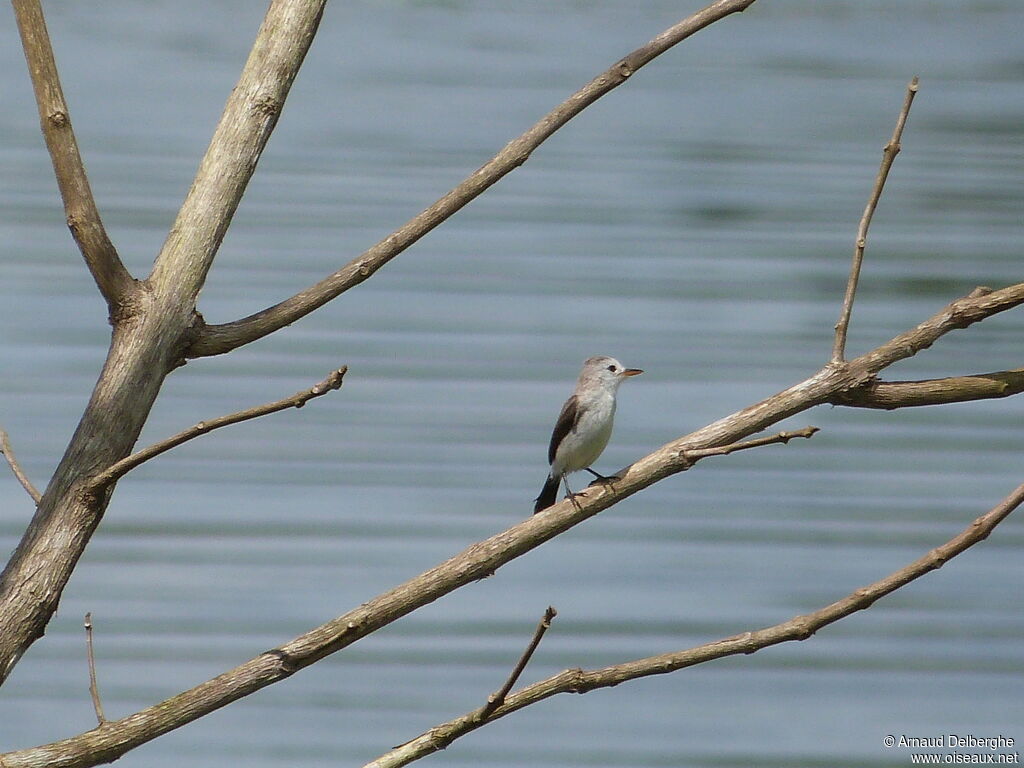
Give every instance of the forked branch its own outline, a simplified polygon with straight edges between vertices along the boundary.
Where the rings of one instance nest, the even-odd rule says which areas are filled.
[[[145,462],[194,438],[220,428],[290,408],[301,408],[310,400],[341,388],[348,366],[343,366],[328,375],[324,380],[313,386],[285,398],[206,421],[202,421],[168,438],[132,454],[117,462],[93,478],[90,483],[91,492],[98,493],[130,471]]]
[[[474,199],[510,172],[524,163],[538,146],[566,123],[599,98],[623,83],[640,68],[684,39],[728,15],[745,10],[756,0],[717,0],[705,8],[678,23],[614,64],[543,117],[527,131],[507,144],[500,152],[456,187],[417,216],[334,273],[290,298],[250,316],[233,322],[206,326],[185,355],[190,358],[222,354],[260,338],[296,321],[367,279],[392,259]]]
[[[904,101],[892,137],[883,150],[883,158],[871,194],[867,203],[858,228],[851,268],[839,319],[836,325],[832,357],[833,362],[838,363],[845,359],[845,348],[852,309],[858,284],[869,227],[881,195],[890,169],[901,147],[901,138],[913,101],[918,89],[919,78],[915,75],[908,85]]]
[[[4,768],[35,766],[44,755],[50,767],[91,765],[113,760],[131,749],[283,679],[453,591],[492,574],[506,564],[644,488],[692,466],[693,458],[709,448],[716,452],[778,422],[867,383],[882,369],[933,345],[942,336],[1024,303],[1024,282],[998,290],[980,289],[947,305],[935,315],[870,352],[841,365],[829,364],[812,376],[779,393],[673,441],[617,473],[620,479],[583,498],[577,505],[562,502],[468,548],[449,559],[344,614],[187,691],[123,719],[107,723],[102,731],[91,731],[57,743],[0,755]],[[788,638],[770,639],[778,629],[768,629],[744,638],[724,640],[726,651],[710,657],[744,652]],[[842,601],[826,609],[824,624],[865,606],[878,597],[871,597],[830,618]],[[513,693],[492,715],[519,706]],[[988,515],[977,525],[978,540],[988,534]],[[801,622],[799,634],[806,636],[819,626]],[[1006,503],[1016,505],[1024,491],[1020,488]],[[573,679],[572,686],[589,684],[586,676]],[[937,567],[945,558],[936,556],[929,567]]]
[[[111,318],[116,321],[125,310],[135,284],[106,233],[87,178],[62,90],[40,0],[13,0],[13,5],[40,117],[42,130],[52,162],[64,206],[67,224],[101,293],[108,304]]]
[[[649,676],[669,673],[727,656],[752,653],[783,642],[808,639],[820,629],[861,610],[869,608],[874,602],[935,569],[987,537],[996,526],[1024,501],[1024,485],[1020,485],[994,508],[974,521],[960,534],[901,569],[818,610],[763,629],[756,630],[684,650],[631,661],[595,670],[569,669],[511,694],[482,721],[472,712],[437,726],[370,762],[363,768],[398,768],[446,747],[456,739],[490,722],[560,693],[582,693]]]

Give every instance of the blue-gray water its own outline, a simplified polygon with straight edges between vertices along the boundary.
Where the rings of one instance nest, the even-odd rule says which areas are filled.
[[[910,76],[923,83],[873,229],[849,344],[854,354],[887,340],[974,287],[1019,282],[1024,216],[1024,8],[1017,2],[763,0],[668,53],[556,134],[527,164],[359,288],[283,332],[226,356],[193,362],[170,377],[140,445],[201,420],[301,390],[344,362],[351,367],[344,389],[300,410],[219,431],[176,450],[126,477],[66,592],[59,613],[0,694],[0,748],[30,747],[92,728],[81,616],[92,611],[105,713],[114,719],[157,702],[325,621],[527,515],[543,478],[548,431],[584,357],[606,352],[648,372],[622,389],[617,432],[598,468],[611,471],[681,435],[812,374],[827,358],[857,223]],[[682,648],[784,620],[833,601],[946,541],[1022,481],[1021,399],[888,413],[823,408],[790,421],[823,428],[813,440],[715,460],[657,485],[473,585],[286,681],[128,754],[119,766],[354,766],[476,705],[501,684],[547,604],[561,612],[523,680]],[[365,2],[331,6],[200,300],[208,321],[227,321],[269,305],[328,273],[433,201],[591,76],[697,7],[696,3]],[[1024,737],[1024,524],[1011,517],[989,540],[931,575],[809,640],[583,696],[560,696],[478,731],[428,761],[437,766],[868,766],[909,764],[909,750],[882,746],[885,734]],[[109,231],[132,271],[144,275],[167,231],[258,26],[264,3],[48,3],[49,22],[76,130]],[[30,476],[43,485],[74,428],[107,348],[104,308],[66,231],[9,7],[0,11],[0,418]],[[950,336],[891,375],[914,378],[1020,367],[1021,312],[1017,311]],[[0,472],[0,546],[13,549],[33,509],[6,469]]]

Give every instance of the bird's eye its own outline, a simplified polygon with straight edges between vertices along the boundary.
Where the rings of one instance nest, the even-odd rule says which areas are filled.
[[[607,370],[614,373],[617,369],[617,368],[614,364],[608,366]]]

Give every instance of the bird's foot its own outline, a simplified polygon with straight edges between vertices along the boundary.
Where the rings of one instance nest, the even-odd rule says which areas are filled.
[[[587,496],[585,492],[570,492],[566,495],[565,499],[569,500],[577,511],[581,511],[580,503],[577,501],[577,497],[583,497]]]

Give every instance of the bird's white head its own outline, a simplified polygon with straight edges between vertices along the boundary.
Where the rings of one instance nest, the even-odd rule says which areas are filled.
[[[596,383],[614,393],[622,382],[627,378],[643,373],[642,369],[627,368],[614,358],[606,356],[596,356],[587,359],[584,363],[579,380],[580,385],[591,382]]]

